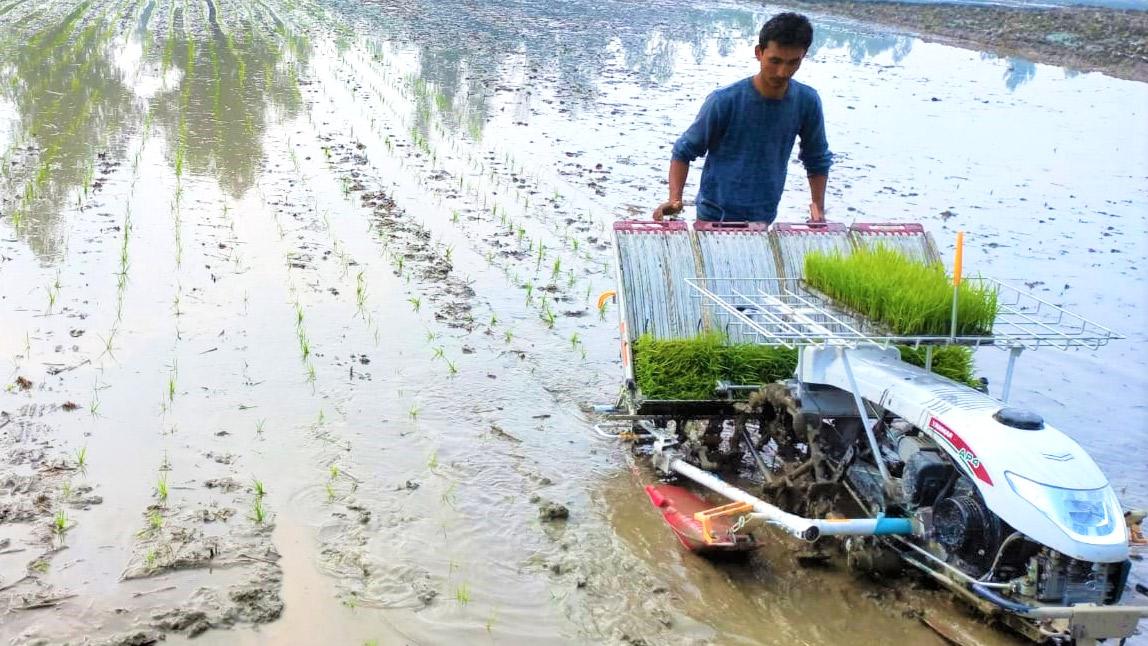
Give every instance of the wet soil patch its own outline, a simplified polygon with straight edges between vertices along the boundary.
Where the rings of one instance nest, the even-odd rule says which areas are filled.
[[[1125,10],[1085,7],[1023,8],[982,5],[836,0],[805,1],[794,3],[799,9],[849,17],[873,23],[909,29],[925,40],[934,40],[959,46],[991,51],[1000,55],[1019,56],[1038,62],[1089,71],[1099,71],[1120,78],[1148,82],[1148,11]]]

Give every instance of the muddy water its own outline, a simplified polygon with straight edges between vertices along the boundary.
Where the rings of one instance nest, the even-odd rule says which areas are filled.
[[[10,367],[1,423],[0,592],[6,600],[0,633],[16,643],[104,638],[141,630],[210,643],[688,642],[743,643],[938,641],[917,619],[922,613],[987,642],[1008,641],[932,592],[862,583],[834,570],[799,571],[779,547],[746,564],[712,564],[681,553],[640,492],[651,476],[591,430],[588,404],[611,401],[619,382],[612,310],[603,321],[592,303],[612,282],[609,224],[620,216],[645,213],[663,197],[667,149],[709,91],[751,72],[750,47],[767,9],[734,5],[684,7],[677,3],[196,3],[124,1],[0,5],[3,40],[0,140],[4,163],[0,244],[0,355]],[[1041,351],[1023,357],[1012,395],[1087,446],[1129,504],[1148,505],[1142,458],[1148,390],[1136,349],[1145,338],[1148,189],[1148,87],[934,45],[825,18],[801,78],[822,92],[837,162],[831,184],[831,219],[923,221],[946,249],[958,228],[967,232],[971,270],[1030,284],[1037,293],[1129,335],[1096,352]],[[794,172],[781,217],[801,218],[803,180]],[[998,389],[1004,355],[981,350],[977,360]],[[537,509],[549,500],[569,507],[569,521],[544,522]]]

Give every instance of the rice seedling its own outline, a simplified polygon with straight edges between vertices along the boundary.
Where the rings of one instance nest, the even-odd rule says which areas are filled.
[[[532,301],[532,297],[534,288],[533,282],[529,281],[522,286],[526,293],[526,303],[528,304]]]
[[[356,277],[356,299],[357,307],[360,312],[364,310],[367,296],[364,274],[361,270]]]
[[[262,481],[257,479],[253,479],[252,486],[253,491],[255,496],[261,498],[266,495],[266,491],[264,485]]]
[[[552,275],[551,273],[552,278],[556,278],[561,272],[561,258],[556,258],[553,264],[552,269]]]
[[[311,353],[310,344],[305,332],[300,330],[297,336],[298,338],[299,347],[302,359],[306,361],[309,357]]]
[[[74,455],[77,469],[83,471],[87,465],[87,448],[86,445],[77,450]]]
[[[419,312],[421,307],[421,298],[416,296],[417,297],[410,297],[408,300],[412,307],[413,311]]]
[[[805,275],[808,282],[838,303],[874,321],[887,325],[897,334],[947,336],[951,330],[953,286],[942,264],[924,264],[887,247],[879,245],[870,249],[860,249],[848,256],[816,252],[805,256]],[[991,333],[997,312],[997,298],[994,289],[966,281],[958,287],[958,316],[956,334],[961,335],[986,335]]]
[[[98,335],[97,336],[102,342],[104,346],[100,356],[107,355],[115,361],[114,346],[113,344],[116,331],[114,327],[106,338],[102,336]]]
[[[634,344],[634,366],[635,376],[643,395],[651,399],[678,400],[697,400],[712,399],[718,380],[727,380],[736,384],[763,384],[790,377],[796,365],[796,350],[778,347],[752,344],[728,346],[726,337],[717,333],[707,333],[689,340],[659,340],[644,335]]]
[[[264,431],[266,420],[261,418],[256,424],[255,434],[262,435]]]
[[[69,520],[65,511],[61,509],[56,512],[52,522],[52,531],[57,535],[63,535],[70,527]]]
[[[148,570],[151,570],[155,568],[158,559],[158,555],[155,549],[153,548],[148,550],[145,556],[145,565]]]
[[[157,478],[155,490],[155,495],[162,505],[167,501],[169,493],[169,488],[167,480],[167,473],[164,472]]]
[[[454,362],[448,359],[446,361],[448,369],[449,376],[454,376],[458,374],[458,370]]]
[[[444,492],[440,495],[440,503],[455,510],[455,499],[456,501],[455,490],[458,483],[452,482]]]
[[[438,464],[437,449],[431,452],[428,457],[427,461],[427,465],[428,469],[433,469],[437,468]]]
[[[509,329],[505,330],[503,336],[504,338],[504,342],[508,344],[512,342],[514,336],[512,330]]]
[[[410,419],[417,421],[419,415],[421,411],[417,404],[412,404],[408,411],[408,416],[409,414]]]
[[[72,481],[68,480],[61,484],[60,495],[63,501],[67,501],[71,499],[74,493]]]
[[[634,344],[634,367],[636,379],[643,395],[651,399],[711,399],[719,379],[744,385],[763,384],[791,377],[796,368],[796,350],[753,344],[729,344],[723,334],[709,333],[688,340],[657,340],[644,335]],[[945,346],[934,350],[933,371],[958,382],[973,386],[977,384],[972,374],[972,349],[958,346]],[[925,349],[899,346],[904,361],[923,367]]]
[[[336,498],[336,493],[334,488],[331,482],[327,482],[325,485],[325,489],[327,497],[327,502],[333,502]]]
[[[444,256],[447,263],[450,263],[452,260],[453,250],[453,246],[447,246],[444,251]]]
[[[262,502],[262,497],[256,497],[253,501],[251,509],[251,519],[257,524],[263,525],[267,518],[267,513]]]
[[[340,471],[337,465],[333,464],[329,468],[330,479],[334,480],[338,478],[340,474]]]
[[[570,341],[572,349],[576,349],[581,342],[580,336],[576,331],[571,335]]]
[[[440,358],[445,358],[444,355],[445,350],[444,347],[440,346],[433,349],[433,353],[432,360],[436,360]]]
[[[154,533],[162,529],[164,522],[163,516],[157,511],[152,511],[148,516],[148,528]]]
[[[546,323],[547,327],[552,329],[556,323],[556,315],[550,307],[549,303],[547,301],[543,301],[543,306],[539,317]]]
[[[466,605],[470,603],[471,599],[471,593],[469,585],[463,581],[456,589],[455,596],[457,602],[461,605]]]

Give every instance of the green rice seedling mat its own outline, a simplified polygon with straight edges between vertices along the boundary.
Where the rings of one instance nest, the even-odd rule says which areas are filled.
[[[637,383],[643,397],[652,400],[712,400],[719,380],[741,385],[765,384],[790,378],[795,374],[797,363],[797,349],[758,344],[729,344],[726,337],[719,333],[706,333],[691,339],[660,340],[648,335],[641,336],[634,345],[634,370]],[[959,346],[934,347],[932,371],[938,374],[968,385],[976,385],[973,375],[973,350]],[[899,346],[903,360],[923,368],[926,349]]]
[[[810,286],[826,295],[837,304],[891,329],[894,334],[908,336],[946,336],[950,334],[952,321],[953,286],[942,263],[921,263],[881,244],[872,248],[856,250],[851,254],[812,252],[805,256],[805,280]],[[989,336],[998,313],[997,294],[991,287],[978,285],[973,281],[963,281],[958,288],[956,336]]]

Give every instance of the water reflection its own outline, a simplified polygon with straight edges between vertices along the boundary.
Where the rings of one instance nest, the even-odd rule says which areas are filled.
[[[839,28],[819,26],[815,31],[814,41],[810,49],[810,54],[814,55],[823,48],[834,49],[843,48],[848,52],[850,60],[855,64],[860,64],[868,60],[889,52],[894,63],[899,63],[911,53],[916,38],[902,35],[868,34]]]
[[[61,212],[87,197],[102,165],[125,160],[128,143],[145,119],[165,137],[168,161],[177,174],[199,174],[215,178],[222,190],[236,198],[251,188],[263,156],[262,137],[274,118],[292,118],[300,112],[299,70],[307,64],[309,44],[278,22],[274,30],[242,29],[233,34],[225,33],[213,2],[206,14],[175,8],[168,36],[161,40],[149,29],[156,3],[138,4],[139,16],[123,22],[104,20],[85,4],[36,32],[20,47],[14,47],[0,65],[0,76],[8,80],[1,89],[17,115],[14,139],[18,146],[8,153],[14,161],[3,180],[3,194],[16,205],[5,214],[34,252],[46,262],[61,257],[65,238]]]
[[[1018,57],[1009,57],[1004,59],[1005,67],[1002,77],[1008,90],[1013,91],[1023,84],[1033,79],[1036,74],[1036,65],[1031,61]],[[988,52],[982,52],[979,57],[983,61],[996,61],[1000,60],[996,55]],[[1065,69],[1065,78],[1071,78],[1075,73],[1070,70]]]
[[[1013,91],[1022,84],[1034,78],[1036,73],[1036,65],[1032,62],[1022,58],[1010,57],[1008,60],[1008,67],[1004,76],[1008,90]]]
[[[138,119],[140,111],[121,71],[114,62],[114,26],[96,20],[81,26],[82,6],[55,25],[36,32],[23,46],[11,49],[0,69],[0,76],[9,80],[2,88],[18,116],[16,142],[26,147],[23,154],[14,154],[4,184],[5,195],[15,203],[8,217],[38,256],[47,261],[61,256],[64,236],[58,214],[68,203],[91,190],[96,171],[97,155],[113,158],[122,157],[126,139],[125,126]]]
[[[279,32],[280,41],[274,42],[252,29],[237,40],[221,31],[213,10],[209,15],[209,30],[205,36],[189,36],[186,29],[176,29],[176,35],[152,48],[164,68],[177,71],[179,82],[158,92],[151,103],[152,116],[168,143],[168,160],[177,174],[187,173],[212,176],[229,196],[239,197],[252,186],[263,155],[263,137],[273,113],[279,118],[292,118],[298,113],[302,103],[298,83],[298,66],[306,66],[308,47],[306,42],[284,31]],[[181,11],[177,10],[176,23],[182,22]]]
[[[545,75],[568,112],[594,109],[602,71],[621,57],[621,64],[637,83],[659,85],[669,82],[678,71],[685,53],[698,65],[711,57],[748,56],[767,13],[759,9],[722,6],[701,7],[628,0],[545,2],[538,0],[502,0],[480,3],[407,1],[363,4],[346,0],[333,0],[332,7],[354,21],[365,21],[381,39],[410,44],[419,52],[418,79],[435,87],[454,110],[442,111],[446,121],[459,130],[486,122],[487,99],[499,81],[500,72],[522,63],[539,73],[529,80]],[[851,61],[858,64],[888,52],[897,63],[910,54],[916,40],[908,36],[865,33],[833,24],[818,25],[811,53],[845,48]],[[434,105],[423,92],[416,92],[418,120],[421,124]],[[465,110],[454,98],[458,96],[469,97]]]

